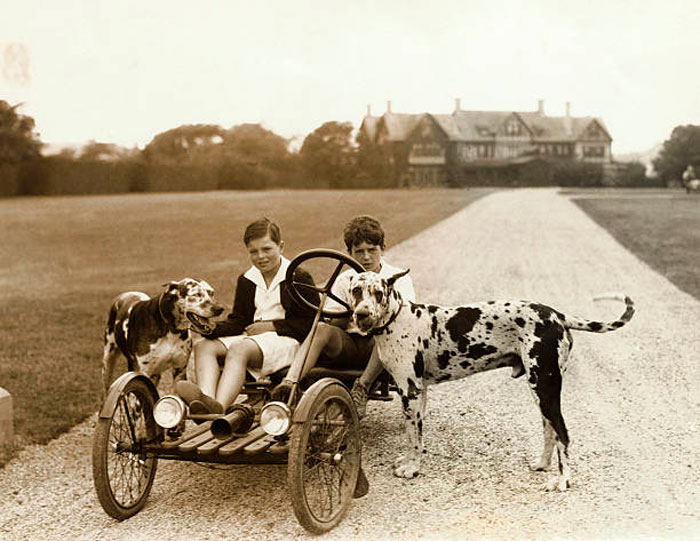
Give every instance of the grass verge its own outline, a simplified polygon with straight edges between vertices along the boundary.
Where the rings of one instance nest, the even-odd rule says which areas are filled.
[[[599,224],[610,232],[621,244],[679,288],[700,300],[700,276],[698,272],[698,262],[700,255],[700,196],[679,191],[663,190],[662,191],[606,192],[599,191],[587,193],[581,198],[576,198],[577,192],[570,192],[574,202]]]
[[[79,423],[98,408],[101,400],[100,365],[103,327],[109,303],[121,291],[138,290],[154,295],[166,281],[187,276],[207,279],[217,290],[217,296],[228,306],[233,296],[233,279],[250,265],[241,239],[246,224],[264,215],[279,222],[286,242],[285,254],[290,257],[302,250],[324,247],[342,250],[342,226],[356,214],[370,214],[381,220],[386,230],[388,246],[399,243],[493,190],[484,189],[462,190],[427,190],[218,192],[175,194],[135,194],[99,196],[18,198],[0,200],[0,256],[4,264],[0,271],[0,385],[13,394],[16,441],[0,454],[0,465],[6,462],[16,449],[30,443],[44,443]]]

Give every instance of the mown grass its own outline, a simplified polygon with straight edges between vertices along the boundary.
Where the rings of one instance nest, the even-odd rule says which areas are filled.
[[[587,193],[584,197],[573,199],[589,216],[606,229],[624,246],[682,290],[700,300],[700,274],[697,267],[700,262],[700,196],[673,190],[621,191],[599,191]]]
[[[46,442],[78,423],[98,408],[101,398],[100,369],[103,324],[110,301],[121,291],[138,290],[157,295],[163,282],[188,276],[207,279],[216,289],[220,300],[230,306],[234,278],[249,266],[241,237],[246,224],[264,215],[276,220],[281,226],[286,243],[285,254],[291,257],[302,250],[320,247],[342,249],[342,226],[356,214],[374,214],[386,228],[388,246],[401,242],[491,191],[486,189],[465,190],[208,192],[204,193],[18,198],[0,200],[0,256],[3,263],[0,269],[0,385],[13,394],[16,441],[14,447],[0,451],[0,465],[21,445]]]

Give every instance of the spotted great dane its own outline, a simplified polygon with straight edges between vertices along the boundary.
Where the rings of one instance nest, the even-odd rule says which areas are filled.
[[[544,448],[539,461],[532,469],[543,470],[548,468],[556,444],[560,474],[548,482],[543,489],[565,491],[569,486],[571,473],[568,461],[569,438],[560,407],[562,378],[573,342],[570,329],[602,333],[618,329],[632,318],[634,311],[633,301],[628,297],[620,295],[601,297],[623,301],[627,309],[618,320],[609,323],[568,316],[540,303],[524,301],[488,301],[457,307],[445,307],[407,302],[393,286],[396,280],[409,271],[405,271],[384,280],[374,273],[366,272],[354,276],[350,284],[352,319],[362,333],[374,335],[382,363],[395,381],[402,401],[408,445],[406,451],[394,464],[394,475],[410,479],[418,474],[422,452],[422,427],[426,397],[426,387],[431,384],[460,379],[478,372],[510,366],[513,378],[526,375],[529,386],[542,415],[544,438]]]
[[[178,281],[170,281],[159,295],[151,298],[144,293],[134,291],[123,293],[114,299],[110,308],[104,335],[104,351],[102,363],[102,378],[105,391],[111,383],[116,362],[122,356],[126,357],[129,371],[137,370],[146,374],[157,386],[164,371],[173,369],[173,383],[183,378],[192,348],[191,330],[204,334],[212,331],[214,324],[209,319],[218,316],[224,311],[224,307],[214,300],[214,290],[206,281],[187,278]]]

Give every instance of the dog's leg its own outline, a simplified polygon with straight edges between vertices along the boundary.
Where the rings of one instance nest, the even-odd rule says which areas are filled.
[[[405,422],[405,430],[408,443],[406,453],[402,455],[394,462],[393,469],[394,475],[404,478],[412,478],[418,475],[420,467],[420,462],[423,450],[422,435],[423,418],[426,401],[426,390],[421,382],[416,383],[411,377],[399,382],[397,380],[398,392],[401,397]]]
[[[116,343],[114,333],[106,331],[104,337],[104,347],[101,374],[103,387],[105,394],[113,380],[115,366],[118,360],[121,356],[121,353]]]
[[[548,438],[553,433],[555,443],[557,451],[559,470],[559,475],[544,485],[543,489],[549,491],[564,491],[569,487],[571,474],[568,458],[569,436],[560,408],[561,376],[558,372],[554,374],[543,371],[539,374],[533,370],[530,375],[529,383],[541,410],[545,426],[544,430],[545,438],[544,448],[541,460],[550,452]]]
[[[540,459],[535,465],[531,466],[531,469],[535,471],[544,471],[548,469],[551,463],[551,459],[555,443],[555,439],[556,437],[554,429],[544,416],[542,417],[543,429],[544,447]]]

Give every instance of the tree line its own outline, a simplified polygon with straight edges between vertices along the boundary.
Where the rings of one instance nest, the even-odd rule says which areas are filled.
[[[113,144],[93,141],[78,149],[66,149],[52,158],[42,156],[42,143],[36,131],[34,119],[17,111],[20,106],[0,100],[0,195],[56,193],[112,193],[128,191],[150,191],[224,189],[310,188],[349,188],[392,187],[396,181],[385,149],[365,139],[361,131],[354,140],[352,123],[332,121],[326,122],[306,136],[299,150],[290,151],[290,141],[258,124],[239,124],[227,129],[215,124],[183,125],[158,134],[142,149],[129,149]],[[700,171],[700,125],[676,126],[653,164],[661,181],[666,185],[677,183],[688,164]]]
[[[42,144],[36,131],[34,119],[19,112],[17,107],[0,100],[0,169],[5,164],[5,177],[9,177],[9,171],[14,171],[16,187],[20,193],[53,193],[52,183],[61,182],[60,176],[84,189],[89,176],[110,177],[112,183],[118,184],[117,191],[145,191],[168,189],[169,184],[174,189],[261,189],[277,187],[300,188],[368,187],[369,174],[360,172],[358,156],[364,152],[353,138],[353,125],[348,122],[328,121],[307,135],[297,153],[290,150],[290,141],[258,124],[240,124],[227,129],[215,124],[183,125],[157,134],[142,150],[125,148],[114,144],[92,141],[78,149],[65,149],[55,156],[42,157]],[[105,186],[95,186],[95,193],[113,191]],[[382,181],[372,174],[373,186]]]

